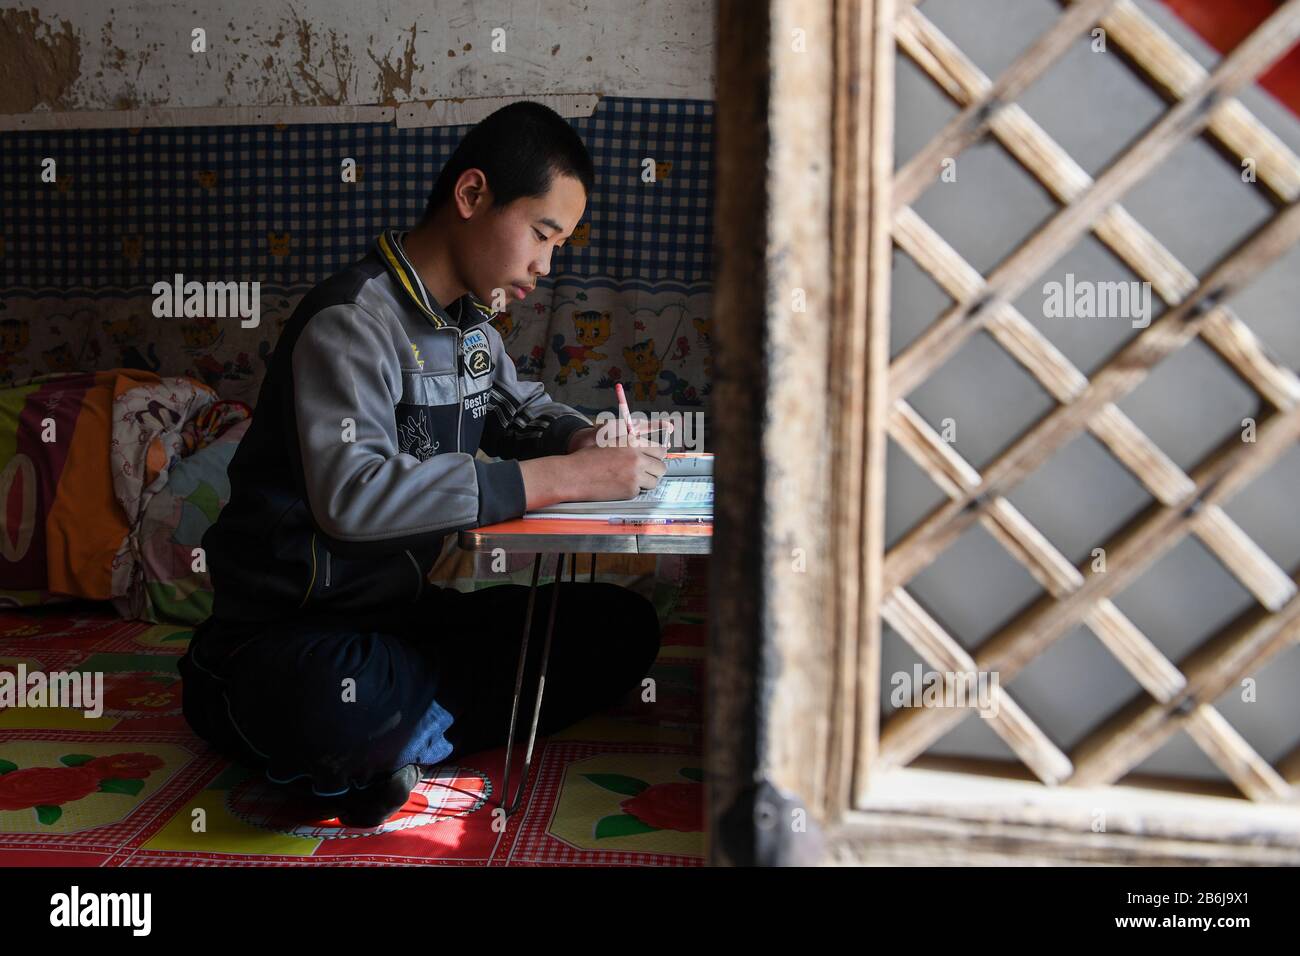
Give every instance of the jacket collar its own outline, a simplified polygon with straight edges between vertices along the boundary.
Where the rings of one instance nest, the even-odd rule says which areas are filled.
[[[491,319],[494,312],[471,293],[467,293],[458,299],[448,308],[444,309],[428,290],[406,256],[400,241],[405,234],[388,228],[377,238],[376,245],[379,256],[399,286],[404,290],[411,301],[436,327],[458,326],[465,329]],[[472,310],[470,315],[463,314],[466,307]]]

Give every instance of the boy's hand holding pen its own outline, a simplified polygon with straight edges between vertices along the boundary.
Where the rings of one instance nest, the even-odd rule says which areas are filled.
[[[595,444],[579,446],[568,454],[519,462],[524,481],[528,508],[533,509],[565,501],[625,500],[634,497],[642,491],[654,488],[667,469],[664,459],[670,447],[671,423],[663,422],[659,426],[640,428],[632,421],[621,385],[615,385],[620,412],[617,422],[614,443],[605,447]]]
[[[671,422],[639,425],[630,412],[624,391],[621,384],[616,384],[615,389],[619,413],[617,422],[619,443],[624,444],[632,443],[638,437],[654,442],[657,436],[662,436],[662,444],[671,445]],[[599,444],[602,429],[597,425],[576,430],[571,439],[568,453]]]

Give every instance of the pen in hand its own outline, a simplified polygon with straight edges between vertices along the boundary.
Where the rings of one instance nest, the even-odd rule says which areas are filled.
[[[620,420],[625,423],[630,444],[641,444],[639,440],[641,433],[632,419],[625,392],[621,383],[615,383],[615,389],[619,410]],[[647,437],[645,442],[667,445],[671,444],[670,436],[673,430],[671,423],[664,422],[662,426],[654,427],[648,427],[646,431],[647,436],[656,431],[660,432],[657,440]]]
[[[670,524],[712,524],[712,517],[658,518],[613,517],[608,519],[609,524],[665,525]]]
[[[620,420],[625,423],[629,436],[632,434],[632,430],[633,424],[630,419],[630,412],[624,391],[621,383],[615,383],[615,390],[618,403]]]

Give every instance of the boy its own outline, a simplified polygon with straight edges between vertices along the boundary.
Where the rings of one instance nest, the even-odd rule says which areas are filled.
[[[231,498],[202,540],[215,593],[213,615],[199,626],[182,662],[185,718],[200,736],[352,826],[376,826],[403,805],[424,770],[453,757],[505,743],[528,589],[510,584],[466,594],[425,582],[447,535],[560,501],[621,499],[655,485],[664,472],[665,446],[641,442],[600,448],[592,421],[549,397],[540,383],[519,382],[484,302],[526,296],[580,220],[595,177],[590,157],[574,129],[540,103],[514,103],[473,127],[442,170],[419,225],[408,233],[384,232],[366,257],[317,286],[302,299],[277,343],[251,424],[229,467]],[[659,649],[659,622],[650,601],[612,584],[562,584],[538,734],[550,734],[617,701],[645,677]],[[554,583],[537,595],[534,634],[542,633]],[[529,674],[537,673],[543,640],[529,641]],[[476,460],[478,448],[502,461]]]

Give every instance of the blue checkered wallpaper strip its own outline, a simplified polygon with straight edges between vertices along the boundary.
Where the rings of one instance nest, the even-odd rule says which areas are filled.
[[[189,280],[256,280],[283,288],[315,283],[363,255],[372,239],[385,227],[409,228],[419,218],[438,172],[469,126],[401,130],[390,124],[319,125],[1,132],[0,287],[11,289],[145,289],[179,271]],[[551,275],[638,283],[709,282],[712,227],[712,102],[606,97],[591,118],[571,120],[592,153],[598,179],[583,219],[592,228],[586,247],[570,242],[553,257]],[[672,165],[657,184],[641,182],[644,159]],[[341,161],[352,156],[359,166],[357,183],[341,182]],[[42,159],[57,161],[57,183],[41,182]]]

